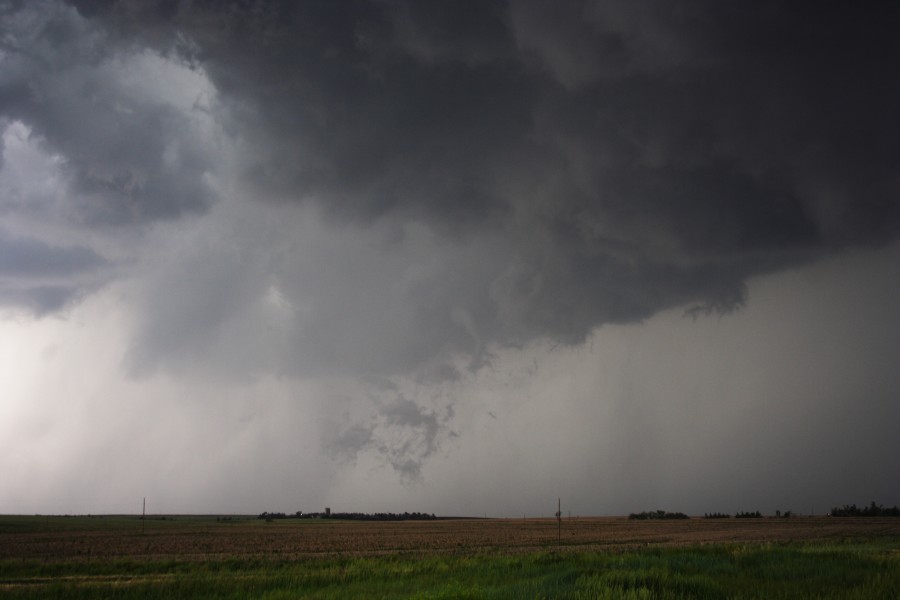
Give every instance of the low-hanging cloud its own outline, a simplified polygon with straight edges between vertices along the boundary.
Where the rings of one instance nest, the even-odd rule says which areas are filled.
[[[328,454],[340,461],[354,462],[362,453],[373,452],[383,464],[390,466],[406,484],[421,480],[423,467],[426,461],[440,450],[442,443],[457,435],[447,424],[453,417],[452,405],[441,411],[425,407],[399,394],[383,403],[379,403],[377,412],[364,421],[353,421],[348,418],[334,426],[338,428],[327,437],[325,449]]]
[[[92,250],[84,247],[64,247],[52,246],[37,240],[12,236],[0,228],[0,277],[15,276],[21,277],[28,276],[37,278],[57,276],[82,271],[92,271],[108,263]]]
[[[20,306],[40,315],[50,314],[61,309],[84,294],[96,288],[101,281],[109,276],[106,272],[111,265],[108,261],[89,248],[81,246],[54,246],[32,238],[13,236],[0,227],[0,305]]]

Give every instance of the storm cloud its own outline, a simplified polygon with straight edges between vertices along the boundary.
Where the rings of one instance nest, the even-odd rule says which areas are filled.
[[[641,320],[662,309],[692,302],[728,308],[741,298],[745,278],[809,260],[849,246],[883,244],[897,234],[897,105],[900,89],[889,73],[898,56],[891,34],[897,11],[885,5],[881,11],[805,10],[801,7],[653,3],[637,8],[618,3],[568,3],[563,9],[539,3],[340,3],[251,2],[222,12],[202,3],[75,3],[83,13],[112,31],[110,44],[146,44],[202,69],[219,93],[216,116],[246,144],[237,165],[250,194],[275,201],[313,203],[330,219],[362,225],[389,219],[423,225],[450,245],[499,236],[505,255],[460,302],[487,343],[518,343],[542,336],[578,342],[597,324]],[[190,174],[192,163],[179,161],[179,176]],[[437,318],[449,319],[452,306],[444,306]],[[164,136],[154,127],[149,146]],[[442,329],[433,342],[448,338]]]
[[[900,9],[888,2],[856,9],[846,4],[586,1],[557,4],[527,0],[499,2],[255,1],[223,4],[201,0],[0,2],[0,126],[4,130],[0,174],[0,304],[13,314],[67,315],[81,303],[119,297],[123,335],[116,370],[129,381],[151,383],[166,377],[246,385],[274,378],[295,386],[326,386],[314,403],[323,455],[357,469],[372,455],[410,486],[426,481],[427,463],[440,460],[482,425],[469,405],[510,383],[509,366],[523,356],[527,381],[556,353],[579,352],[608,330],[687,314],[700,322],[734,318],[754,303],[754,284],[860,253],[891,252],[900,231],[900,82],[893,74],[900,63]],[[638,396],[623,411],[630,423],[644,423]],[[509,419],[483,399],[483,413]],[[621,399],[633,393],[619,388],[608,393]]]

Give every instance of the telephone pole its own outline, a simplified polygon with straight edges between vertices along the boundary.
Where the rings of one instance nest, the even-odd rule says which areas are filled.
[[[558,509],[556,514],[558,522],[558,545],[562,544],[561,543],[561,514],[562,516],[561,509],[561,500],[558,496]]]

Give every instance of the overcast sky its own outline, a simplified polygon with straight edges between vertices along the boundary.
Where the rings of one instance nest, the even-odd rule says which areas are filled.
[[[601,515],[660,509],[691,513],[792,510],[803,514],[846,503],[900,502],[900,85],[900,7],[895,3],[598,1],[255,1],[222,3],[205,0],[0,0],[0,513],[137,513],[145,496],[150,512],[418,511],[448,515],[552,515],[561,496],[564,512]]]

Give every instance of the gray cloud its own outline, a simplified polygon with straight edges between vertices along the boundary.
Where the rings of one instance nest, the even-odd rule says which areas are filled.
[[[91,249],[83,246],[55,246],[36,239],[9,235],[4,229],[0,227],[0,306],[4,305],[24,308],[38,315],[46,315],[60,310],[97,288],[101,282],[109,277],[110,263]]]
[[[0,227],[0,277],[50,277],[86,271],[92,271],[109,264],[91,249],[83,247],[63,247],[53,246],[37,240],[11,236]]]
[[[77,286],[53,285],[34,285],[30,286],[10,285],[5,282],[0,282],[0,305],[24,309],[38,316],[42,316],[58,312],[84,296],[86,291]]]

